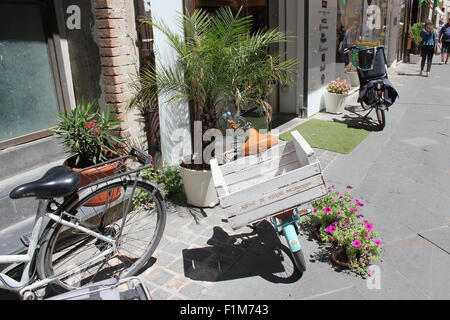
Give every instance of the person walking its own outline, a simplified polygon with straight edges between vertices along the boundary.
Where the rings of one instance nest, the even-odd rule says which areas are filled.
[[[434,48],[435,44],[438,40],[438,33],[434,28],[431,20],[427,19],[425,23],[424,27],[420,35],[422,39],[420,43],[422,60],[421,61],[421,68],[420,75],[422,75],[425,67],[425,62],[427,62],[426,76],[429,77],[431,69],[432,61],[434,53]]]
[[[445,64],[449,64],[448,63],[450,52],[450,16],[446,24],[442,26],[439,33],[439,37],[438,41],[442,44],[441,56],[441,60],[440,64],[444,64],[444,58],[445,60]]]

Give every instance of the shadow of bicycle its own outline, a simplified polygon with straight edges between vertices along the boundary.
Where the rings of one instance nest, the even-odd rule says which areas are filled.
[[[348,128],[363,129],[369,131],[382,131],[383,129],[378,123],[376,114],[374,109],[371,111],[362,109],[361,107],[355,106],[349,106],[344,109],[351,113],[344,114],[340,119],[333,118],[334,122],[346,124]],[[364,116],[368,114],[368,116]]]
[[[282,244],[276,232],[270,223],[264,220],[255,227],[251,232],[234,235],[230,235],[218,226],[214,227],[214,232],[212,237],[207,241],[208,247],[189,249],[183,249],[183,259],[185,276],[193,280],[208,281],[223,281],[248,277],[260,276],[269,281],[279,283],[289,283],[294,282],[300,279],[302,275],[295,267],[288,248]]]

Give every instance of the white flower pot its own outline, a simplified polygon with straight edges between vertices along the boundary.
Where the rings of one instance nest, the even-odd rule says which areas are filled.
[[[180,165],[180,173],[183,183],[183,185],[187,200],[187,203],[193,206],[198,207],[213,207],[219,203],[219,202],[212,178],[212,174],[210,170],[194,170],[185,168]]]
[[[358,73],[356,72],[345,72],[349,81],[349,82],[352,87],[358,87],[359,85],[359,80]]]
[[[344,105],[345,100],[348,95],[349,94],[339,94],[331,93],[326,90],[325,89],[324,98],[325,98],[326,112],[331,113],[340,113],[343,111],[345,104]]]

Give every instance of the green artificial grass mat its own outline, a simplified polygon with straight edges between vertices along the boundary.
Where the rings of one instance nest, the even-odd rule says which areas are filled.
[[[290,134],[291,131],[297,130],[312,147],[331,151],[344,154],[348,154],[370,134],[370,131],[362,129],[349,128],[346,124],[334,122],[315,119],[311,119],[291,130],[280,135],[279,138],[285,141],[291,141],[292,138]]]

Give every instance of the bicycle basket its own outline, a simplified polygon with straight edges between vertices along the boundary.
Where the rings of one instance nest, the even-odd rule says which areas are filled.
[[[358,61],[358,66],[356,66],[359,72],[360,80],[370,80],[375,79],[382,78],[386,77],[386,63],[384,51],[384,47],[380,46],[376,47],[367,48],[357,51]]]

